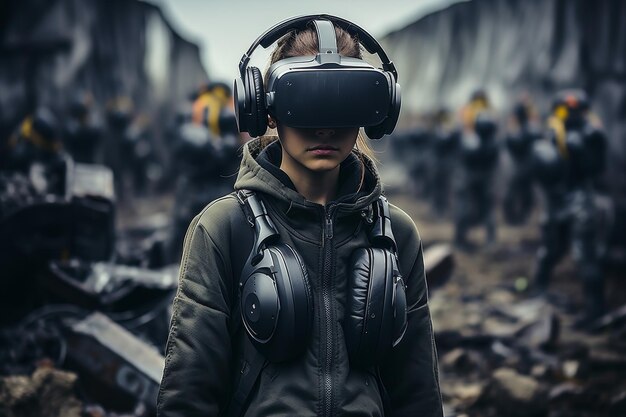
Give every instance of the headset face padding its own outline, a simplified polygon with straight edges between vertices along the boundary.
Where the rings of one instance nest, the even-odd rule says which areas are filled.
[[[305,349],[312,330],[313,305],[311,288],[305,267],[297,252],[287,244],[278,243],[263,250],[261,258],[254,266],[250,260],[243,271],[240,290],[240,304],[243,322],[251,341],[266,358],[273,362],[281,362],[289,360],[301,354]]]
[[[349,284],[346,307],[346,317],[344,321],[344,332],[350,360],[355,366],[366,367],[380,362],[389,351],[402,337],[406,328],[406,297],[403,283],[395,266],[395,255],[388,250],[380,248],[361,248],[353,253],[352,260],[353,269],[348,279]]]

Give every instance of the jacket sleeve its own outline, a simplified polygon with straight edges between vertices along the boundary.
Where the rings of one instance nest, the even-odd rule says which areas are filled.
[[[399,249],[400,270],[405,281],[408,311],[408,327],[402,340],[393,350],[389,357],[380,367],[381,376],[389,398],[392,417],[417,416],[443,416],[443,411],[439,383],[438,363],[429,308],[421,239],[413,222],[405,213],[396,208],[401,213],[393,219],[394,231]]]
[[[166,349],[165,366],[157,401],[157,416],[162,417],[187,417],[200,416],[205,417],[218,416],[226,408],[230,387],[231,342],[229,333],[231,281],[230,261],[223,251],[223,236],[212,234],[201,221],[201,217],[212,217],[205,214],[210,207],[204,213],[195,218],[187,231],[180,268],[178,291],[173,303],[173,309]]]

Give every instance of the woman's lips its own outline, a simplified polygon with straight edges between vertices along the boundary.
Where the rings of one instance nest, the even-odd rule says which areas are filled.
[[[311,152],[316,155],[324,156],[325,155],[330,155],[333,153],[338,151],[339,149],[336,147],[328,145],[320,145],[307,149]]]

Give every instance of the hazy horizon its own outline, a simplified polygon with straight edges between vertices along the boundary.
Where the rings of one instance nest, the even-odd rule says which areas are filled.
[[[460,0],[391,0],[384,2],[367,0],[358,2],[324,0],[308,3],[292,2],[285,0],[268,0],[262,3],[251,0],[226,1],[170,0],[148,0],[161,7],[171,25],[182,36],[200,46],[201,58],[210,79],[231,82],[237,74],[237,66],[242,55],[259,35],[274,24],[292,16],[319,13],[333,14],[352,21],[362,27],[376,37],[380,37],[392,31],[407,25],[430,12],[441,9]],[[270,52],[258,48],[253,57],[252,64],[264,68]],[[386,10],[379,10],[383,4]]]

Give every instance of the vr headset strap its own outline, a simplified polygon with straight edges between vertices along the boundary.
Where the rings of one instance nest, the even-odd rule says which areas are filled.
[[[311,20],[328,20],[338,25],[352,35],[358,37],[359,41],[366,49],[370,54],[378,54],[381,59],[383,69],[392,73],[397,83],[398,75],[395,66],[390,60],[380,44],[375,39],[375,38],[362,28],[351,22],[333,15],[323,14],[316,14],[312,15],[305,15],[287,19],[275,25],[259,36],[253,43],[248,50],[242,57],[239,64],[240,75],[244,78],[246,68],[255,49],[260,45],[265,49],[291,30],[298,30],[304,28]]]
[[[315,20],[314,23],[316,27],[316,31],[318,35],[318,49],[320,54],[332,53],[335,54],[338,52],[334,27],[330,21],[326,20]]]

